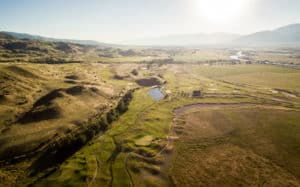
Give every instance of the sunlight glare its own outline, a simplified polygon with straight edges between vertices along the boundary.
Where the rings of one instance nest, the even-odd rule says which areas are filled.
[[[198,5],[197,6],[198,15],[202,17],[208,21],[214,23],[223,23],[230,22],[238,18],[242,13],[243,9],[246,5],[249,0],[196,0]]]

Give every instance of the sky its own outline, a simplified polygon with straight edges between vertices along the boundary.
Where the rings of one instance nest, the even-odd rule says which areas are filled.
[[[115,43],[145,38],[179,34],[224,32],[240,34],[247,34],[263,30],[268,30],[294,23],[300,23],[300,0],[0,0],[0,30],[34,34],[50,37],[72,39],[89,39],[104,42]]]

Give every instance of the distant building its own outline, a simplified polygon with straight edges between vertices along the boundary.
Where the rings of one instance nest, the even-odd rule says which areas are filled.
[[[199,90],[194,90],[192,93],[192,97],[201,97],[201,91]]]

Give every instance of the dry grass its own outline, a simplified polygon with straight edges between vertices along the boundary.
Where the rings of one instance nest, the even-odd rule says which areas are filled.
[[[52,139],[71,130],[94,115],[101,112],[103,107],[109,107],[109,104],[118,98],[123,89],[127,86],[128,81],[111,81],[111,77],[103,75],[113,69],[108,68],[102,69],[107,65],[95,64],[86,65],[84,64],[68,64],[58,65],[36,64],[20,64],[16,65],[4,64],[0,64],[0,70],[1,74],[0,79],[3,83],[0,90],[4,93],[0,105],[1,111],[0,130],[1,135],[0,138],[1,141],[0,150],[1,155],[10,156],[15,156],[29,152],[42,144],[48,143]],[[74,84],[69,84],[64,81],[67,79],[75,81]]]
[[[300,153],[297,148],[300,142],[298,135],[300,132],[299,122],[300,118],[298,111],[291,111],[276,109],[244,108],[231,109],[229,108],[220,108],[218,109],[203,109],[197,112],[189,113],[184,118],[186,122],[179,136],[180,140],[176,145],[176,151],[171,172],[171,174],[177,186],[205,186],[259,186],[263,185],[270,186],[300,186],[300,182],[299,157]]]

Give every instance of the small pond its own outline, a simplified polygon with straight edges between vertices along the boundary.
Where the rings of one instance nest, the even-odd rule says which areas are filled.
[[[163,98],[164,98],[164,93],[163,95],[162,90],[163,88],[156,87],[151,89],[148,91],[148,93],[153,99],[157,101]]]

